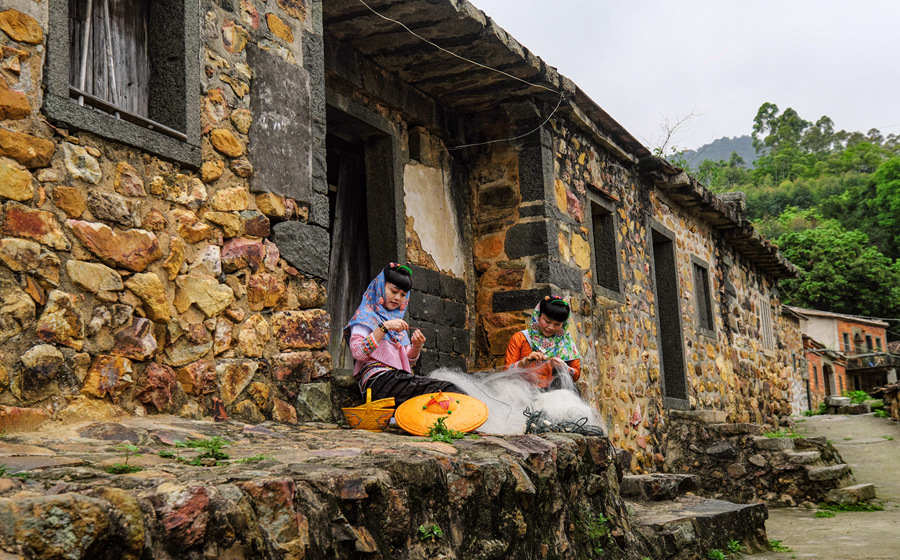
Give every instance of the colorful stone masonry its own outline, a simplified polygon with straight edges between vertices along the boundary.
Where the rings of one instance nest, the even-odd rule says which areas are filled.
[[[507,342],[540,298],[553,292],[567,297],[573,310],[572,331],[582,357],[581,395],[600,410],[614,446],[629,452],[634,472],[660,470],[665,460],[668,410],[711,409],[725,412],[729,422],[778,424],[799,403],[801,339],[797,318],[783,313],[777,282],[795,270],[747,221],[739,202],[719,199],[682,171],[653,155],[566,78],[544,64],[468,2],[372,1],[367,5],[466,57],[498,65],[519,79],[480,68],[426,44],[354,0],[258,0],[155,3],[149,19],[151,67],[147,116],[137,118],[84,91],[84,54],[68,22],[81,12],[66,0],[16,0],[0,15],[0,347],[0,427],[14,429],[47,419],[80,420],[155,413],[261,422],[333,421],[332,371],[347,367],[340,340],[342,319],[355,307],[361,286],[339,282],[354,271],[366,281],[390,260],[415,265],[410,320],[428,339],[419,374],[441,367],[475,370],[501,366]],[[164,50],[180,44],[178,57]]]

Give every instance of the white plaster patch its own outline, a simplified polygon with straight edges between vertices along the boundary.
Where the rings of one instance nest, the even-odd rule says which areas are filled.
[[[414,218],[416,231],[422,244],[422,249],[432,257],[440,270],[449,271],[457,278],[464,278],[465,268],[460,233],[456,227],[457,221],[455,211],[441,170],[411,162],[404,168],[404,200],[407,215]]]

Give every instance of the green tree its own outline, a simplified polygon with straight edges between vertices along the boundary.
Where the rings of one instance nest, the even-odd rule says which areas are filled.
[[[896,259],[900,256],[900,157],[895,157],[881,164],[874,174],[875,196],[871,201],[870,206],[876,222],[886,240],[885,249],[886,254]]]
[[[866,234],[857,230],[847,230],[836,220],[826,220],[813,229],[786,232],[777,241],[784,255],[800,269],[799,278],[783,281],[785,301],[791,304],[842,313],[887,317],[900,317],[900,267],[872,246]]]

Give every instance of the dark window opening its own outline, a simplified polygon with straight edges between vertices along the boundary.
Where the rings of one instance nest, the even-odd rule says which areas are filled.
[[[851,351],[850,341],[849,334],[847,333],[843,333],[843,338],[844,352],[849,354]]]
[[[819,378],[817,366],[813,365],[813,371],[814,385],[816,390],[820,389],[819,388]]]
[[[661,341],[660,345],[663,386],[663,393],[666,397],[684,400],[688,399],[686,372],[684,361],[683,336],[681,324],[681,309],[678,285],[676,256],[674,239],[654,229],[652,230],[653,256],[653,264],[658,310],[659,329]]]
[[[693,262],[694,294],[699,326],[710,331],[714,331],[713,310],[709,279],[708,269],[697,262]]]
[[[868,352],[872,352],[874,349],[872,336],[870,335],[866,335],[865,337],[866,349]]]
[[[860,377],[859,375],[854,375],[853,378],[853,382],[854,390],[858,391],[862,389]]]
[[[592,226],[594,258],[594,276],[597,284],[613,292],[620,292],[619,283],[616,242],[615,217],[611,209],[592,199],[590,205]]]
[[[880,337],[876,337],[875,339],[875,343],[876,349],[878,352],[882,352],[883,348],[882,345],[882,341]]]

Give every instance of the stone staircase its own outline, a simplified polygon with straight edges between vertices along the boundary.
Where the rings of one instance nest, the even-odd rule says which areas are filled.
[[[847,492],[840,491],[854,482],[850,467],[843,462],[837,450],[822,437],[765,437],[763,425],[724,423],[726,413],[718,411],[671,411],[670,416],[671,425],[666,456],[666,469],[673,473],[690,473],[696,475],[697,494],[742,503],[762,502],[777,507],[815,504],[825,501],[850,502],[863,496],[874,497],[874,488],[861,490],[860,485],[849,487]]]
[[[765,504],[737,504],[721,500],[701,497],[691,493],[696,487],[696,477],[691,475],[661,474],[623,476],[620,492],[627,505],[633,529],[652,551],[651,557],[655,559],[694,558],[706,558],[709,550],[716,549],[725,550],[727,541],[738,540],[747,552],[758,552],[769,549],[765,526],[768,513]]]

